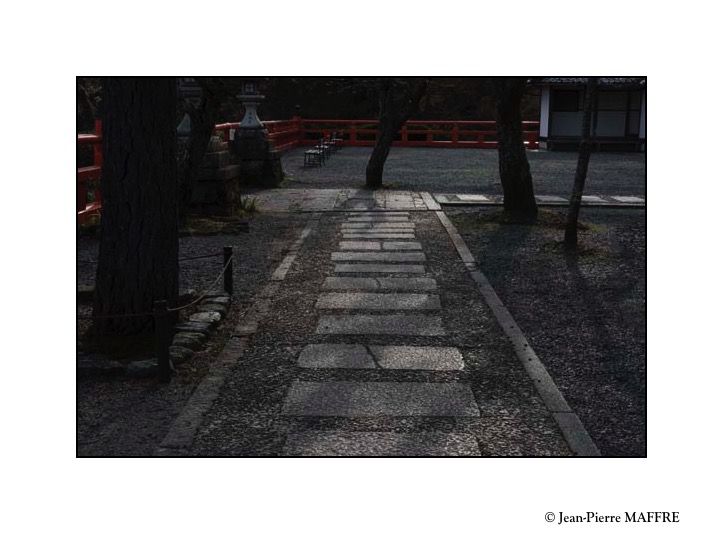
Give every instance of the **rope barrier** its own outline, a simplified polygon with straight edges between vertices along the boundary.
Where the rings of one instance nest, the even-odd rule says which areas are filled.
[[[194,305],[209,295],[225,272],[229,265],[232,263],[234,256],[230,257],[212,284],[201,295],[191,302],[185,305],[174,308],[170,308],[166,311],[171,312],[181,311]],[[155,312],[145,312],[147,313],[131,314],[124,314],[89,316],[78,316],[77,319],[95,319],[118,318],[145,317],[150,316],[154,316]]]
[[[219,254],[217,253],[212,253],[214,254],[210,254],[198,256],[189,257],[178,259],[178,262],[188,261],[207,258],[215,257]]]
[[[215,251],[215,253],[203,255],[188,257],[178,259],[178,262],[190,261],[214,257],[216,257],[219,253]],[[83,264],[94,265],[98,264],[97,261],[87,260],[76,260],[77,264]]]
[[[234,256],[231,256],[223,267],[221,271],[212,284],[204,293],[195,300],[183,306],[168,309],[169,312],[180,311],[189,307],[195,304],[206,297],[214,288],[218,282],[220,278],[224,275],[226,268],[232,263]]]

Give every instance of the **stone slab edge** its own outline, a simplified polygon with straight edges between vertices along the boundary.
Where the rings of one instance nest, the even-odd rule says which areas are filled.
[[[319,222],[319,213],[314,213],[296,241],[292,245],[287,254],[273,273],[271,277],[271,281],[283,281],[286,275],[296,258],[305,239],[312,232]]]
[[[434,194],[435,197],[442,196],[441,206],[503,206],[502,199],[483,201],[464,201],[460,200],[456,201],[449,200],[444,197],[445,194]],[[623,203],[611,201],[603,202],[589,202],[585,201],[581,203],[581,207],[625,208],[645,208],[647,203]],[[565,207],[569,206],[569,202],[556,202],[540,201],[536,200],[537,206],[550,207],[556,206],[561,207]],[[437,210],[434,208],[427,208],[431,210]],[[490,194],[485,196],[491,197]]]
[[[436,211],[436,216],[445,228],[459,255],[472,277],[477,283],[481,293],[504,332],[510,340],[517,358],[521,362],[548,410],[550,411],[568,445],[576,456],[601,456],[600,452],[579,418],[570,407],[557,386],[510,313],[497,295],[493,287],[478,267],[466,244],[450,220],[443,211]]]
[[[250,338],[257,331],[258,323],[269,311],[272,299],[279,289],[280,284],[298,253],[302,244],[319,222],[320,217],[319,213],[314,213],[296,241],[292,245],[289,253],[273,272],[269,282],[255,296],[251,307],[233,330],[232,335],[210,367],[206,376],[201,380],[184,406],[171,425],[166,435],[154,452],[155,457],[178,457],[188,455],[196,433],[204,418],[218,396],[227,376],[234,365],[247,347]]]
[[[433,211],[437,211],[441,210],[441,206],[438,203],[429,192],[421,192],[420,195],[422,197],[423,201],[427,207],[428,210]]]

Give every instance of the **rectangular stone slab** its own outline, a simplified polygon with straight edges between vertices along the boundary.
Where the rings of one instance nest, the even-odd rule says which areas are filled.
[[[437,284],[435,280],[431,278],[407,277],[409,278],[357,277],[327,277],[324,282],[322,288],[328,290],[346,290],[350,289],[367,290],[414,290],[418,291],[437,290]]]
[[[382,249],[388,251],[401,251],[422,250],[421,242],[400,242],[386,241],[382,243]]]
[[[364,216],[353,217],[349,217],[345,222],[408,222],[409,217],[401,216],[378,216],[362,215]]]
[[[375,369],[376,365],[364,345],[338,344],[310,344],[304,347],[298,359],[298,366],[305,368],[340,369]]]
[[[360,229],[342,230],[342,235],[372,234],[415,234],[415,230],[411,229],[404,229],[382,228],[373,228],[371,229]]]
[[[480,452],[477,441],[473,436],[462,433],[424,432],[403,433],[387,432],[363,432],[317,431],[316,430],[288,434],[283,453],[287,456],[326,456],[330,457],[341,456],[433,456],[437,457],[454,456],[479,456]]]
[[[471,202],[485,202],[489,201],[488,197],[483,195],[469,194],[456,194],[457,198],[462,201]]]
[[[633,196],[612,196],[611,198],[619,202],[626,203],[644,203],[645,201],[644,199],[639,197]]]
[[[431,370],[435,371],[462,370],[464,366],[462,354],[456,347],[428,347],[406,346],[377,346],[371,345],[370,350],[380,368],[392,369]]]
[[[353,335],[362,335],[366,334],[385,335],[431,336],[443,336],[447,334],[442,326],[441,317],[432,315],[399,314],[389,315],[361,315],[328,315],[320,317],[316,330],[316,334]]]
[[[415,229],[415,223],[396,223],[380,222],[372,223],[368,222],[366,223],[344,223],[340,226],[342,230],[347,230],[362,229],[364,230],[376,228],[403,229]]]
[[[333,252],[331,255],[331,261],[356,261],[365,262],[369,261],[376,262],[424,262],[426,258],[425,254],[421,252]]]
[[[348,215],[350,217],[375,216],[409,216],[409,211],[389,211],[377,210],[373,212],[349,212]]]
[[[412,310],[437,310],[441,309],[439,296],[435,295],[412,293],[334,293],[321,293],[315,305],[316,309],[357,309],[379,311]]]
[[[337,264],[334,269],[334,273],[398,273],[425,274],[425,265],[399,264],[345,263],[343,264]]]
[[[456,383],[393,382],[316,382],[294,381],[284,402],[282,414],[290,416],[353,417],[392,416],[425,416],[456,417],[479,416],[479,411],[472,392],[468,384]]]
[[[376,233],[360,233],[356,234],[344,234],[342,238],[346,240],[359,239],[404,239],[413,240],[416,238],[414,234]]]
[[[340,241],[340,249],[345,250],[373,250],[378,251],[382,248],[380,242],[376,241]]]

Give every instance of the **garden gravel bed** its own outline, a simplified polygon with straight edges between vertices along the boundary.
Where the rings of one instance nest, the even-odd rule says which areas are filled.
[[[392,148],[384,168],[384,184],[395,189],[439,193],[465,193],[502,194],[498,171],[497,150],[482,149]],[[284,187],[335,188],[359,188],[365,184],[365,169],[372,149],[368,147],[347,147],[332,155],[323,167],[303,167],[304,148],[297,148],[282,154],[282,163],[288,179]],[[586,195],[645,195],[646,157],[644,153],[614,153],[604,152],[593,154],[587,177]],[[577,152],[527,151],[536,194],[570,197],[577,161]]]
[[[564,234],[559,227],[500,224],[488,218],[496,209],[454,209],[447,212],[497,293],[511,312],[570,404],[584,424],[604,456],[646,456],[646,222],[644,209],[588,209],[581,210],[581,220],[590,227],[580,233],[582,249],[578,255],[566,257],[559,244]]]
[[[80,376],[77,382],[77,451],[79,456],[146,456],[152,454],[197,384],[207,372],[209,366],[223,346],[237,322],[250,305],[250,300],[269,278],[271,272],[280,261],[290,243],[295,240],[307,217],[295,214],[258,214],[250,219],[250,233],[192,236],[180,238],[180,258],[190,257],[218,251],[217,257],[180,263],[180,290],[194,289],[199,292],[210,286],[222,268],[222,247],[228,245],[234,246],[234,298],[228,315],[192,359],[178,367],[177,374],[169,384],[160,384],[156,378],[134,379],[124,375],[104,376]],[[97,237],[83,236],[78,239],[78,261],[97,261],[98,243]],[[92,285],[95,271],[94,265],[78,264],[78,286]],[[78,314],[90,314],[91,310],[89,303],[79,303]],[[121,363],[138,358],[119,358]],[[82,331],[84,327],[81,323],[78,330]]]

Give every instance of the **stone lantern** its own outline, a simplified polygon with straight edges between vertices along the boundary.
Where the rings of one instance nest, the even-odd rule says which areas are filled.
[[[242,94],[237,96],[245,108],[245,114],[235,133],[233,148],[238,165],[240,165],[241,179],[243,183],[265,187],[277,187],[283,179],[283,173],[279,153],[274,150],[268,138],[268,134],[257,114],[257,107],[265,98],[258,93],[256,80],[248,79],[242,83]]]

